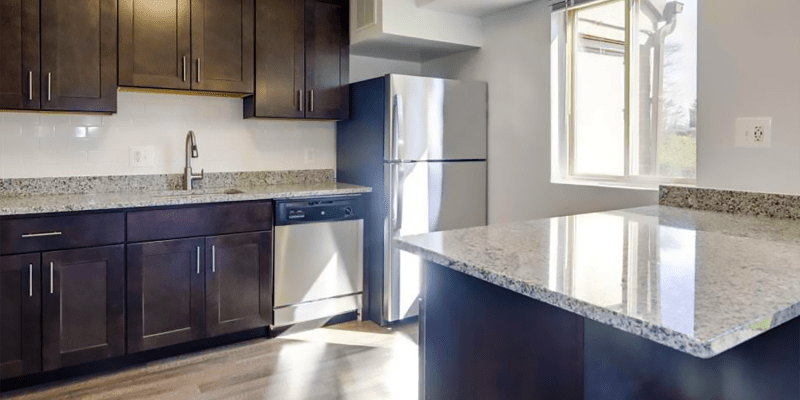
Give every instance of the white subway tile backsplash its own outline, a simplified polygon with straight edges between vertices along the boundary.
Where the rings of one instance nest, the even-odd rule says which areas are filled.
[[[119,92],[118,114],[109,116],[23,113],[0,113],[0,178],[46,177],[100,175],[129,175],[175,173],[183,173],[185,136],[188,130],[194,130],[197,136],[200,157],[192,162],[195,168],[215,172],[335,168],[335,122],[267,120],[242,120],[242,99],[185,95]],[[155,167],[141,168],[129,167],[130,146],[154,146],[156,154]],[[313,148],[315,158],[311,161],[305,161],[305,148]]]

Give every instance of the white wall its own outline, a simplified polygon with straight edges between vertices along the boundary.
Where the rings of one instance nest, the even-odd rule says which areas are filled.
[[[416,62],[392,60],[370,57],[350,55],[350,82],[357,82],[385,75],[391,73],[410,75],[421,75],[422,64]]]
[[[195,130],[200,157],[192,162],[196,170],[203,168],[208,172],[220,172],[336,168],[335,122],[242,120],[242,99],[184,95],[119,92],[118,114],[110,116],[0,112],[0,178],[183,173],[185,136],[188,130]],[[135,168],[129,166],[129,146],[155,146],[156,162],[155,167]]]
[[[480,18],[440,12],[418,7],[415,0],[382,0],[382,29],[383,33],[413,38],[472,46],[480,46],[483,40],[482,35]]]
[[[800,2],[781,0],[700,0],[698,28],[699,41],[698,102],[698,186],[798,194],[800,190],[800,22]],[[772,147],[768,149],[734,148],[734,126],[736,117],[763,117],[773,117]]]
[[[550,161],[550,10],[546,1],[538,1],[483,18],[484,44],[482,49],[454,55],[423,63],[423,75],[457,79],[488,81],[489,87],[489,221],[494,223],[655,204],[657,203],[657,191],[648,191],[551,184]]]

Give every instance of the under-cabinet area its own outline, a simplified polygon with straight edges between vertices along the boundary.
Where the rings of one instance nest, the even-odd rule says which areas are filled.
[[[0,355],[0,378],[5,379],[33,374],[221,335],[266,327],[272,323],[272,201],[201,205],[125,211],[95,212],[68,215],[36,216],[0,220],[0,270],[2,274],[2,302],[0,306],[3,339]]]

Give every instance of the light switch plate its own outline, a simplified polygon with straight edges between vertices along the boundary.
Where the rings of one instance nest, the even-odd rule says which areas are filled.
[[[155,166],[155,150],[153,146],[130,146],[130,167],[151,167]]]
[[[736,121],[735,147],[760,148],[771,148],[772,119],[768,117],[761,117],[759,118],[738,118]]]

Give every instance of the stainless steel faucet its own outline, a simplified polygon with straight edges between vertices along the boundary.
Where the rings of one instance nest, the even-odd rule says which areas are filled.
[[[184,177],[185,187],[186,190],[193,190],[193,181],[203,179],[204,175],[204,170],[201,169],[201,173],[199,175],[193,174],[191,164],[191,159],[200,157],[199,156],[197,148],[195,135],[193,131],[189,131],[186,138],[186,161]]]

